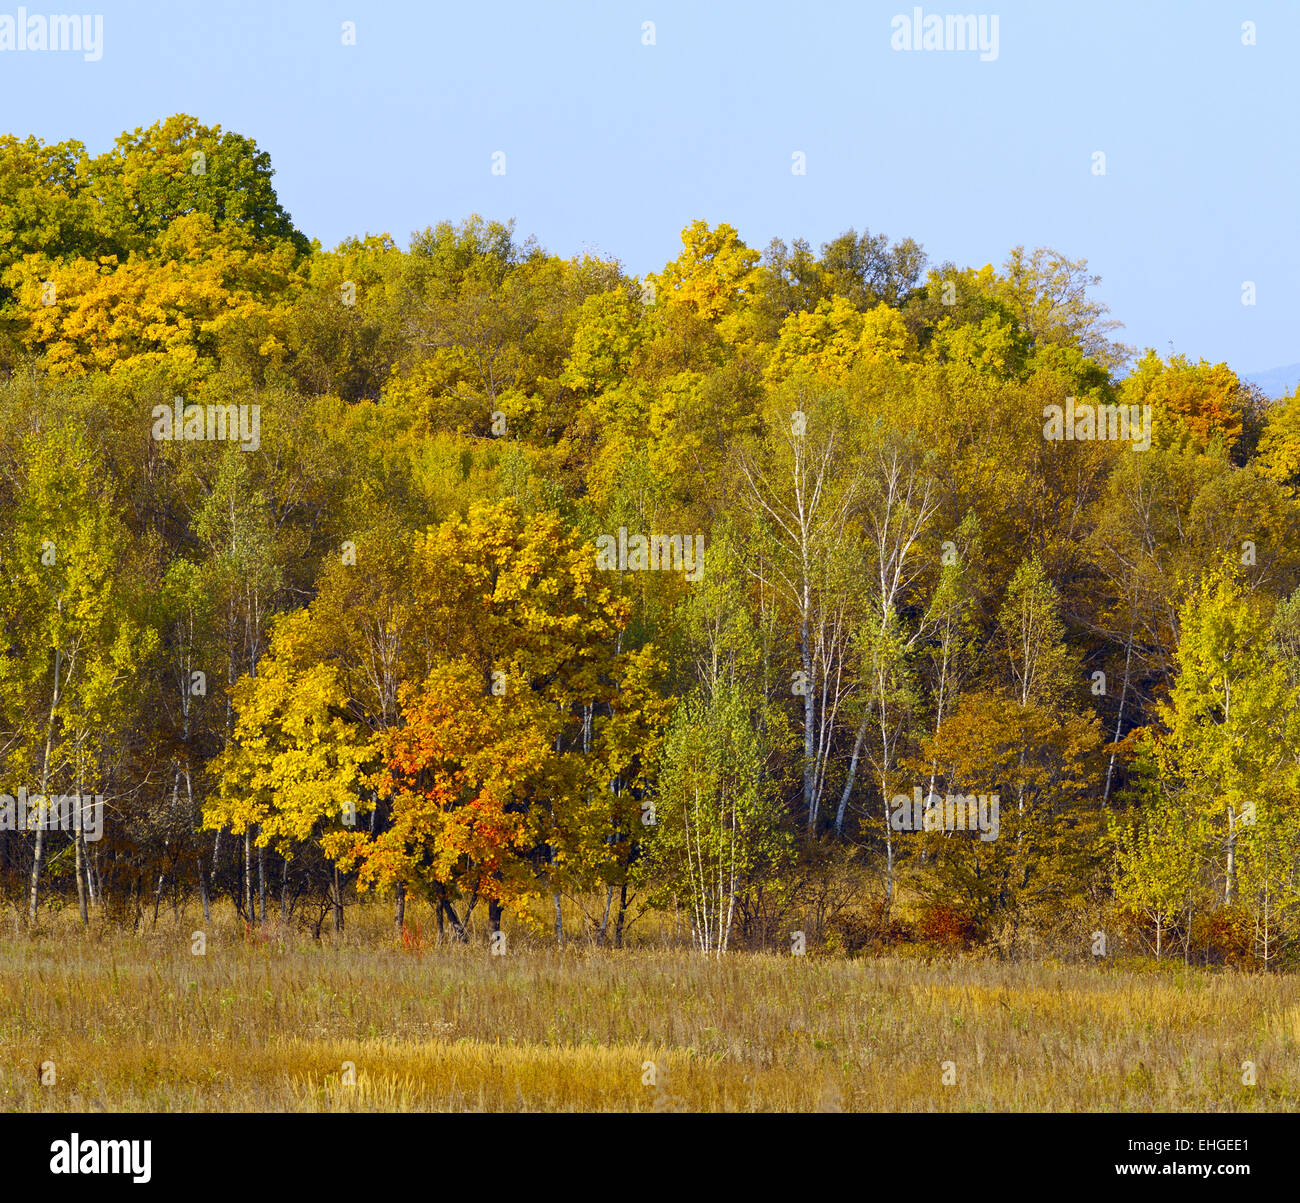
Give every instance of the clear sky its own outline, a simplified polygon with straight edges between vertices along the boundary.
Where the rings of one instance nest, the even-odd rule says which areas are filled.
[[[395,0],[85,0],[56,9],[28,0],[28,13],[90,11],[104,14],[103,57],[0,50],[0,130],[54,140],[76,136],[97,153],[121,133],[180,111],[250,136],[272,156],[279,196],[301,229],[330,247],[349,234],[390,232],[403,246],[413,230],[473,213],[508,219],[562,256],[596,248],[639,275],[675,256],[681,228],[697,217],[732,223],[751,246],[802,235],[816,246],[850,226],[920,240],[933,261],[999,265],[1014,244],[1047,245],[1090,263],[1129,343],[1222,360],[1245,373],[1300,361],[1300,9],[1296,0],[1091,0],[922,5],[923,14],[982,13],[998,16],[998,58],[983,62],[978,51],[894,51],[891,19],[916,7],[898,0],[635,0],[410,2]],[[1257,305],[1242,305],[1242,282],[1255,282]],[[1243,46],[1242,22],[1255,22],[1257,45]],[[493,151],[505,151],[505,175],[491,173]],[[356,22],[356,45],[343,45],[343,22]],[[806,154],[806,175],[792,174],[793,152]],[[1093,174],[1093,152],[1106,153],[1106,175]],[[643,45],[644,21],[654,21],[654,46]],[[0,0],[0,23],[19,6]]]

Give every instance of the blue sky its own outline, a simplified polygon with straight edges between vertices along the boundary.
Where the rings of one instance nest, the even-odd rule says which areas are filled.
[[[982,12],[998,16],[998,54],[892,50],[891,18],[917,7],[909,2],[615,0],[438,4],[374,0],[259,0],[231,3],[84,0],[105,17],[103,57],[0,50],[0,130],[107,148],[118,133],[181,111],[251,136],[272,156],[280,198],[301,229],[330,247],[349,234],[391,232],[404,246],[411,232],[444,218],[510,217],[556,254],[598,249],[639,275],[675,256],[682,227],[695,218],[732,223],[751,246],[802,235],[816,246],[850,226],[920,240],[934,261],[999,265],[1014,244],[1047,245],[1089,263],[1129,342],[1259,370],[1300,361],[1300,6],[1293,0],[954,4],[923,5],[923,14]],[[1257,45],[1242,45],[1242,21],[1255,22]],[[492,175],[492,152],[506,152],[506,175]],[[807,175],[791,174],[793,152],[806,153]],[[1241,305],[1245,280],[1256,283],[1257,305]],[[356,46],[343,46],[343,22],[356,22]],[[1106,153],[1106,175],[1093,175],[1092,154]],[[643,21],[655,22],[655,46],[643,45]],[[19,6],[0,0],[0,18]]]

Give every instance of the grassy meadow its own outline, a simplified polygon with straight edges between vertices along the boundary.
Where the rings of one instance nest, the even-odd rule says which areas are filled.
[[[492,956],[484,936],[465,946],[395,937],[387,906],[350,909],[348,931],[319,939],[272,925],[251,934],[231,920],[209,926],[205,955],[191,952],[195,915],[167,915],[136,933],[103,924],[82,932],[72,912],[52,916],[32,935],[7,922],[0,937],[0,1109],[23,1111],[834,1111],[1235,1111],[1300,1109],[1300,984],[1295,975],[1255,974],[1129,959],[1118,964],[1024,963],[958,956],[940,959],[732,953],[719,960],[648,938],[625,950],[554,944],[510,931],[506,955]],[[1245,1061],[1255,1065],[1255,1085],[1242,1084]]]

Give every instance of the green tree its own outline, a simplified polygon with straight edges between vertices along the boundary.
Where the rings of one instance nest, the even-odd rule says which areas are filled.
[[[129,728],[137,716],[136,676],[155,648],[158,636],[141,621],[139,599],[132,596],[134,547],[120,519],[112,481],[104,475],[102,459],[85,434],[66,426],[54,426],[24,438],[9,469],[14,494],[12,514],[0,554],[7,571],[0,578],[0,611],[10,647],[0,659],[0,697],[11,738],[6,758],[10,774],[32,783],[31,797],[49,799],[54,792],[82,796],[113,792],[100,778],[114,733]],[[36,922],[42,873],[50,842],[42,824],[34,830],[27,910],[28,923]],[[83,838],[74,834],[78,888],[85,917]]]
[[[1258,816],[1263,800],[1276,792],[1286,796],[1300,749],[1300,723],[1285,670],[1270,650],[1268,616],[1263,604],[1222,571],[1207,578],[1180,611],[1182,632],[1176,656],[1177,675],[1168,701],[1157,708],[1165,732],[1153,740],[1153,754],[1166,795],[1186,797],[1186,805],[1205,822],[1213,866],[1225,906],[1237,902],[1243,821]]]
[[[656,806],[657,830],[646,865],[654,874],[661,901],[667,892],[681,892],[691,906],[693,943],[704,953],[720,956],[729,948],[739,896],[756,876],[778,872],[788,853],[790,835],[781,822],[780,804],[765,766],[761,701],[730,684],[722,681],[710,696],[701,693],[682,701],[666,735]]]

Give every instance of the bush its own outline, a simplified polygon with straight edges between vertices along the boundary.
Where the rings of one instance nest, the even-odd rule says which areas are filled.
[[[1249,917],[1240,909],[1233,907],[1223,907],[1194,916],[1191,930],[1193,955],[1198,956],[1206,964],[1217,964],[1237,966],[1252,965],[1256,960],[1253,945],[1253,930]]]
[[[983,942],[986,936],[979,922],[961,908],[946,904],[930,903],[922,908],[916,925],[917,935],[924,942],[945,950],[968,950]]]
[[[910,926],[888,912],[884,901],[873,902],[867,911],[842,911],[827,922],[827,945],[833,948],[840,948],[851,955],[864,952],[869,955],[880,955],[913,937]]]

